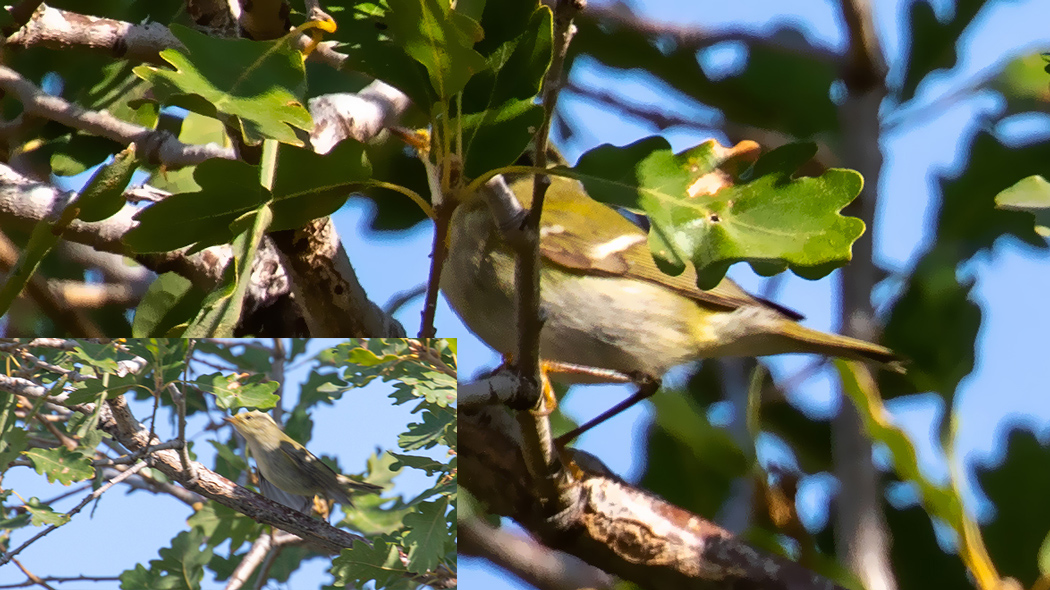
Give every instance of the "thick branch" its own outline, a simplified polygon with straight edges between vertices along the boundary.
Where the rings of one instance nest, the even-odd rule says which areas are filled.
[[[291,286],[312,336],[378,336],[405,337],[404,328],[377,305],[369,300],[354,271],[330,218],[326,217],[312,221],[301,229],[273,232],[272,237],[291,275]]]
[[[159,56],[160,50],[183,47],[165,25],[155,22],[137,24],[75,13],[43,5],[33,15],[30,21],[6,40],[6,46],[19,48],[42,47],[53,49],[66,49],[74,47],[106,53],[114,57],[137,62],[166,63]]]
[[[198,480],[191,484],[186,481],[184,469],[177,450],[160,450],[152,453],[152,466],[190,490],[240,512],[259,522],[272,525],[298,535],[315,548],[331,553],[338,553],[341,549],[351,547],[354,542],[367,542],[364,538],[331,526],[326,523],[281,505],[236,484],[199,463],[193,464]],[[149,431],[132,416],[123,397],[119,396],[106,402],[108,410],[102,410],[99,427],[110,434],[130,451],[138,451],[149,447]]]
[[[829,581],[784,558],[757,552],[709,520],[681,509],[618,478],[593,457],[577,451],[573,458],[582,477],[571,483],[572,504],[555,514],[548,511],[536,490],[537,486],[524,463],[515,421],[501,408],[490,408],[481,412],[460,412],[461,484],[496,514],[511,517],[549,547],[575,555],[594,566],[650,589],[814,590],[839,588]]]
[[[573,556],[547,548],[534,540],[513,534],[506,529],[493,527],[479,518],[470,518],[459,522],[460,533],[459,554],[484,557],[510,571],[539,590],[575,590],[581,588],[610,588],[613,584],[611,577],[600,570],[582,563]]]

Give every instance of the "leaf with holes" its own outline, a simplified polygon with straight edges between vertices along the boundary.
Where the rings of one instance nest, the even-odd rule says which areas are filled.
[[[767,276],[789,269],[806,279],[818,279],[850,260],[852,243],[864,232],[863,221],[841,215],[840,210],[860,193],[863,182],[859,172],[830,168],[817,177],[795,177],[796,171],[816,153],[816,145],[805,143],[785,145],[764,155],[741,174],[728,173],[719,167],[742,155],[710,141],[676,155],[662,137],[651,137],[621,148],[604,144],[583,155],[576,167],[561,172],[581,180],[594,198],[625,207],[643,209],[652,224],[648,240],[655,259],[664,271],[674,275],[683,271],[688,260],[695,266],[700,288],[714,287],[734,262],[748,262],[757,273]]]

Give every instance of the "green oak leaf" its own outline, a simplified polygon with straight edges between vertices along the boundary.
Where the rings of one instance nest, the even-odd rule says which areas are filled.
[[[246,142],[253,145],[267,138],[298,146],[305,145],[293,128],[308,131],[312,126],[311,116],[303,104],[306,86],[302,55],[285,39],[270,41],[219,38],[203,34],[179,25],[171,25],[170,30],[182,43],[187,50],[164,49],[159,55],[174,67],[175,71],[146,65],[135,67],[135,74],[151,83],[155,94],[167,104],[177,104],[203,115],[215,117],[242,132]]]
[[[469,17],[450,8],[449,0],[389,0],[388,22],[394,38],[408,55],[426,67],[434,90],[442,100],[446,100],[462,90],[472,76],[488,67],[485,58],[471,47],[483,36],[479,24]]]
[[[203,532],[197,528],[178,533],[171,541],[171,546],[159,550],[160,559],[151,560],[149,569],[138,563],[134,569],[127,570],[120,575],[121,589],[140,588],[151,588],[169,590],[199,590],[204,574],[204,567],[212,559],[213,549],[206,544],[202,551],[201,546],[205,541]]]
[[[211,373],[197,378],[194,382],[202,391],[216,395],[216,404],[222,409],[233,409],[248,408],[266,410],[274,407],[280,398],[274,393],[279,387],[279,383],[274,381],[267,381],[263,375],[255,375],[245,378],[238,374]]]
[[[178,335],[169,333],[193,319],[205,295],[200,289],[196,289],[189,280],[174,272],[160,274],[150,285],[136,308],[132,325],[132,335],[137,338],[151,336]]]
[[[463,113],[473,113],[485,111],[509,101],[531,99],[537,95],[552,58],[553,29],[551,9],[546,6],[541,6],[532,13],[524,32],[496,48],[487,58],[489,67],[472,77],[465,87],[463,95]]]
[[[193,178],[200,190],[176,194],[146,208],[136,215],[139,224],[125,235],[125,243],[136,252],[168,251],[191,245],[198,249],[217,244],[232,242],[236,234],[231,226],[236,220],[270,200],[273,219],[268,231],[299,228],[311,220],[331,214],[344,204],[354,188],[370,178],[371,170],[362,144],[352,141],[343,141],[324,157],[307,150],[284,145],[279,146],[272,191],[265,190],[259,182],[259,167],[237,161],[218,159],[208,160],[196,167]]]
[[[201,531],[205,538],[205,544],[209,547],[215,547],[229,540],[230,553],[237,551],[245,542],[255,537],[263,526],[247,516],[230,508],[214,502],[208,502],[187,519],[187,523],[193,528]]]
[[[279,147],[277,164],[272,185],[274,219],[270,231],[299,228],[312,220],[332,214],[344,204],[351,194],[353,188],[370,179],[372,170],[362,144],[352,140],[343,140],[326,155],[315,154],[312,150],[283,145]]]
[[[231,223],[242,215],[256,209],[270,198],[270,194],[260,185],[258,168],[239,161],[219,159],[209,159],[197,166],[193,175],[196,183],[202,187],[200,191],[173,195],[144,209],[135,216],[140,224],[125,234],[124,241],[135,252],[164,252],[195,244],[197,249],[232,241],[234,235],[230,227]]]
[[[77,217],[84,222],[97,222],[112,216],[122,209],[125,203],[124,192],[137,168],[137,163],[134,144],[114,156],[114,160],[98,169],[81,192],[76,204],[81,209]]]
[[[385,16],[355,10],[350,14],[351,18],[343,18],[335,35],[342,42],[336,49],[347,56],[344,68],[351,71],[358,71],[386,82],[399,89],[411,98],[413,104],[424,112],[430,112],[430,107],[437,100],[426,68],[406,53],[403,47],[390,38]]]
[[[1050,471],[1045,468],[1050,460],[1050,448],[1043,437],[1030,430],[1031,427],[1015,422],[1004,435],[994,466],[989,460],[975,469],[976,479],[994,508],[994,516],[980,528],[991,560],[1002,575],[1016,578],[1022,587],[1034,587],[1046,562],[1045,551],[1040,550],[1050,526],[1050,507],[1040,492],[1050,487]]]
[[[621,148],[603,144],[583,155],[576,167],[559,171],[582,181],[593,198],[620,206],[644,210],[651,223],[649,241],[655,260],[666,273],[679,274],[690,260],[697,271],[697,285],[704,289],[715,286],[734,262],[748,262],[757,273],[768,276],[789,268],[803,278],[818,279],[850,260],[852,243],[863,233],[864,225],[860,219],[842,216],[839,211],[859,194],[864,180],[857,171],[831,168],[818,177],[793,177],[796,170],[815,155],[816,145],[805,143],[784,145],[762,156],[748,171],[710,194],[688,195],[688,187],[707,173],[714,172],[721,159],[717,145],[710,141],[680,154],[674,154],[665,138],[651,137]]]
[[[723,76],[709,75],[697,58],[697,49],[690,44],[669,42],[666,36],[628,27],[608,26],[598,20],[576,19],[578,30],[570,47],[570,59],[577,55],[587,55],[605,66],[624,72],[635,70],[643,71],[698,102],[720,110],[726,119],[740,124],[781,131],[795,137],[806,138],[822,133],[835,133],[839,130],[838,108],[832,99],[831,87],[842,74],[833,64],[796,51],[780,43],[749,44],[745,60],[739,70]],[[789,24],[768,31],[769,39],[802,38],[807,33]],[[708,117],[703,111],[694,111],[698,117]],[[695,116],[686,111],[683,116]]]
[[[80,481],[91,478],[94,474],[94,469],[91,465],[91,458],[79,451],[61,446],[53,449],[41,448],[29,449],[23,453],[33,464],[38,473],[46,476],[49,483],[59,482],[67,486],[76,481]]]
[[[407,431],[399,435],[398,440],[399,447],[404,450],[414,450],[431,448],[437,444],[443,442],[442,438],[448,425],[456,421],[456,415],[452,412],[443,413],[424,411],[422,415],[423,423],[410,423]]]
[[[450,535],[446,521],[446,513],[449,508],[449,498],[442,497],[435,501],[422,503],[417,506],[417,511],[405,516],[404,524],[407,529],[404,535],[404,544],[408,551],[408,569],[413,572],[422,573],[430,570],[438,565],[444,553],[445,540]]]
[[[41,503],[38,498],[34,497],[26,501],[25,508],[31,516],[31,522],[33,526],[60,526],[66,524],[72,518],[68,515],[60,512],[56,512],[51,506]]]
[[[464,173],[468,178],[476,178],[489,171],[499,167],[513,164],[529,145],[543,118],[543,108],[529,99],[511,100],[504,104],[481,112],[465,116],[460,120],[465,144]]]
[[[337,585],[347,585],[352,584],[356,587],[360,587],[370,580],[376,580],[376,587],[383,587],[407,574],[408,570],[401,560],[397,546],[381,538],[377,538],[372,541],[372,547],[362,541],[355,541],[351,549],[345,549],[333,560],[331,572],[335,577]]]
[[[902,102],[913,98],[921,81],[934,71],[952,69],[958,63],[957,42],[962,34],[971,24],[982,7],[986,4],[986,0],[961,0],[954,3],[954,9],[948,19],[938,16],[933,3],[927,0],[915,0],[908,8],[908,20],[911,43],[902,62],[904,69],[902,85],[899,91]]]
[[[235,236],[232,242],[233,262],[226,268],[223,279],[219,286],[205,297],[199,312],[187,327],[183,337],[190,338],[210,336],[217,337],[231,337],[241,318],[244,297],[247,292],[252,270],[252,265],[261,242],[271,225],[273,214],[269,204],[265,202],[256,210],[244,214],[229,225]]]

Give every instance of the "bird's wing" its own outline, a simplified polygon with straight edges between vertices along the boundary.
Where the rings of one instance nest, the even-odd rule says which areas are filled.
[[[753,296],[728,279],[724,279],[712,289],[702,290],[697,287],[695,270],[687,265],[685,271],[674,277],[660,270],[649,251],[647,233],[611,207],[575,206],[579,195],[571,195],[569,191],[580,190],[575,180],[553,179],[546,199],[562,201],[548,213],[546,207],[542,218],[540,249],[542,256],[548,261],[564,268],[590,274],[609,276],[618,276],[655,283],[696,301],[700,304],[730,311],[747,306],[763,306],[775,309],[794,320],[803,319],[801,314],[772,302]],[[584,237],[565,228],[586,227],[589,233]]]

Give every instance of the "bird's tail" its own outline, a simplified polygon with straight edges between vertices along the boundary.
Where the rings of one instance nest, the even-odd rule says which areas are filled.
[[[341,474],[339,474],[336,479],[341,485],[348,490],[348,493],[356,492],[365,493],[378,493],[383,490],[382,486],[356,480]]]
[[[805,327],[793,321],[783,321],[778,330],[778,336],[787,339],[794,344],[791,348],[800,352],[809,352],[826,356],[844,358],[878,363],[893,371],[900,373],[906,372],[903,358],[892,350],[880,345],[862,340],[836,334],[827,333]]]

